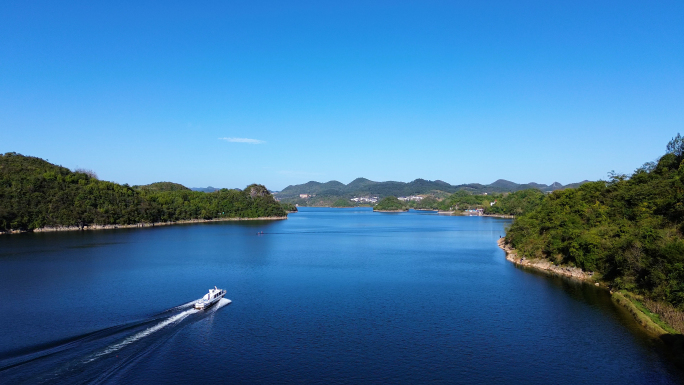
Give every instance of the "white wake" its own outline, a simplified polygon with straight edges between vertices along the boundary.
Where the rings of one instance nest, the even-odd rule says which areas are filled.
[[[181,321],[190,315],[199,312],[199,310],[192,308],[170,317],[159,323],[135,334],[116,344],[110,346],[100,352],[94,354],[82,362],[85,363],[89,363],[103,356],[110,354],[123,348],[149,335],[158,331],[171,324],[176,323]],[[231,299],[221,298],[215,306],[213,306],[213,310],[215,311],[231,303]],[[173,309],[182,309],[192,306],[197,300],[176,307]]]
[[[199,311],[195,309],[190,309],[173,316],[132,336],[131,336],[116,344],[110,346],[104,350],[91,356],[91,357],[83,361],[85,363],[89,363],[105,355],[112,353],[157,331],[173,323],[182,321],[184,318]]]

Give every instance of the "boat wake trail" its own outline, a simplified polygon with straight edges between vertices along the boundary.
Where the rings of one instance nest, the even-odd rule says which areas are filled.
[[[199,312],[198,310],[190,309],[169,318],[134,335],[127,338],[120,342],[110,346],[104,350],[95,354],[91,357],[85,360],[84,363],[89,363],[103,356],[119,350],[126,346],[139,340],[173,323],[181,321],[191,314]]]
[[[191,307],[197,301],[192,301],[167,310],[149,318],[104,329],[52,343],[27,348],[0,356],[0,377],[3,383],[87,383],[106,382],[133,365],[156,348],[167,341],[187,325],[204,320],[216,313],[219,309],[231,303],[228,299],[223,298],[207,310],[197,310]]]

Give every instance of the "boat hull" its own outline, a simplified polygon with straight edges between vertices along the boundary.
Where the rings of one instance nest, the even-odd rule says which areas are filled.
[[[209,299],[203,299],[195,303],[194,308],[198,310],[203,310],[208,308],[212,306],[218,302],[225,296],[226,292],[224,289],[219,295],[213,298]]]

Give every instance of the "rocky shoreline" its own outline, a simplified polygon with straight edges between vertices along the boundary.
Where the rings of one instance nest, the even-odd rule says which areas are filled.
[[[518,266],[526,267],[545,272],[554,275],[562,276],[586,282],[593,283],[597,286],[601,285],[593,280],[594,272],[586,272],[579,268],[573,267],[565,267],[555,265],[549,261],[541,259],[537,260],[533,260],[518,256],[515,250],[505,243],[505,238],[501,238],[497,241],[498,246],[506,252],[506,259]]]
[[[236,221],[272,220],[282,220],[287,219],[287,216],[283,217],[269,217],[247,218],[238,218],[234,217],[228,218],[202,219],[197,219],[150,223],[139,223],[127,225],[96,225],[98,224],[88,225],[83,227],[75,226],[45,227],[36,229],[30,231],[18,230],[13,230],[6,232],[0,232],[0,234],[15,234],[33,232],[50,232],[73,231],[80,231],[103,230],[117,229],[140,228],[163,226],[182,224],[205,223],[213,222]]]

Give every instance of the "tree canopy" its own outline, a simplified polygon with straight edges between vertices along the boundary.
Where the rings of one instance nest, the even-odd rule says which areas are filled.
[[[393,196],[389,196],[382,199],[374,206],[374,210],[379,211],[405,211],[409,208],[401,201],[397,198]]]
[[[546,194],[537,189],[527,189],[508,194],[505,194],[495,199],[495,204],[485,207],[485,212],[488,214],[501,214],[518,216],[524,214],[533,210],[539,206],[543,200]]]

